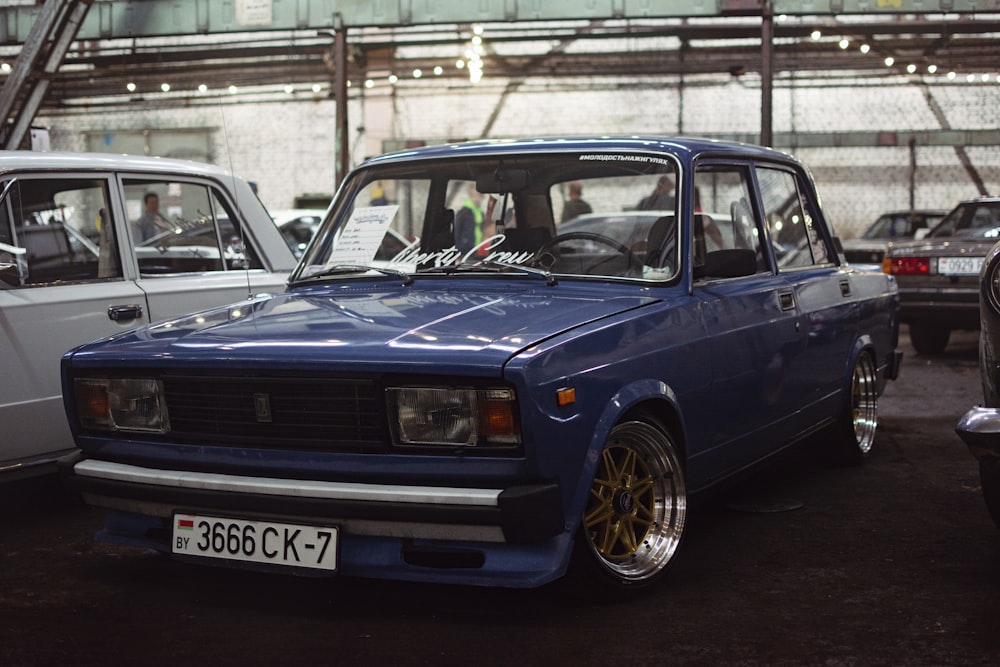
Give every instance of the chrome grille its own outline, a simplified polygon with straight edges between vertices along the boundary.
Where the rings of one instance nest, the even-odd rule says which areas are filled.
[[[385,450],[388,440],[383,409],[374,382],[363,380],[275,376],[227,376],[164,376],[163,382],[171,428],[171,437],[177,440],[221,445],[296,450],[361,451]]]

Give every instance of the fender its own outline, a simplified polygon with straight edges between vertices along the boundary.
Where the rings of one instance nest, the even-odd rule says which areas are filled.
[[[632,408],[643,403],[654,402],[666,403],[676,416],[681,432],[672,434],[682,442],[686,429],[676,394],[668,384],[660,380],[649,378],[634,381],[620,388],[611,398],[595,423],[592,437],[589,443],[578,485],[572,494],[569,506],[566,510],[567,525],[572,532],[578,524],[587,500],[599,460],[610,432]],[[682,464],[686,464],[686,458],[682,450],[679,454]]]

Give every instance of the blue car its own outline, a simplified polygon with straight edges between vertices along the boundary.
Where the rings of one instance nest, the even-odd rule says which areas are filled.
[[[79,452],[64,468],[86,503],[110,510],[100,538],[216,565],[459,584],[534,587],[565,577],[576,589],[604,597],[628,596],[662,581],[683,542],[690,502],[802,440],[845,463],[861,463],[873,448],[879,395],[898,372],[898,294],[893,277],[845,265],[806,168],[790,155],[755,146],[681,138],[594,138],[475,142],[405,151],[368,160],[347,177],[284,292],[148,326],[76,348],[63,357],[64,400]],[[565,231],[559,222],[574,182],[595,214],[607,214],[599,228]],[[655,222],[639,214],[655,192]],[[383,243],[389,234],[406,246]]]

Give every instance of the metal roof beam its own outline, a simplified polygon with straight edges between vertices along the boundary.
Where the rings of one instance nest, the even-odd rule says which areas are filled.
[[[89,40],[284,30],[332,30],[338,15],[344,28],[529,21],[682,18],[704,18],[734,16],[760,16],[765,0],[481,0],[373,0],[369,3],[346,0],[195,0],[96,0],[76,38]],[[774,15],[811,16],[854,14],[879,15],[977,14],[1000,12],[1000,0],[771,0]],[[42,9],[37,5],[0,6],[0,45],[23,44]]]

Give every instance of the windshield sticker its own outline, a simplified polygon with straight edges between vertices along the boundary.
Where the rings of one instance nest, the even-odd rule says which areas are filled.
[[[673,165],[672,161],[662,158],[648,156],[625,154],[586,154],[579,156],[579,161],[595,161],[618,162],[631,162],[652,163],[668,165]]]
[[[436,251],[427,252],[421,251],[419,241],[413,243],[402,251],[391,260],[391,264],[402,264],[413,265],[430,264],[437,267],[477,261],[496,262],[511,264],[526,264],[534,258],[535,253],[530,251],[512,251],[499,249],[504,243],[506,236],[501,233],[487,238],[470,250],[463,252],[454,246]]]
[[[399,205],[386,205],[355,208],[327,262],[327,267],[357,264],[363,265],[371,262],[375,257],[392,221],[396,215]]]

